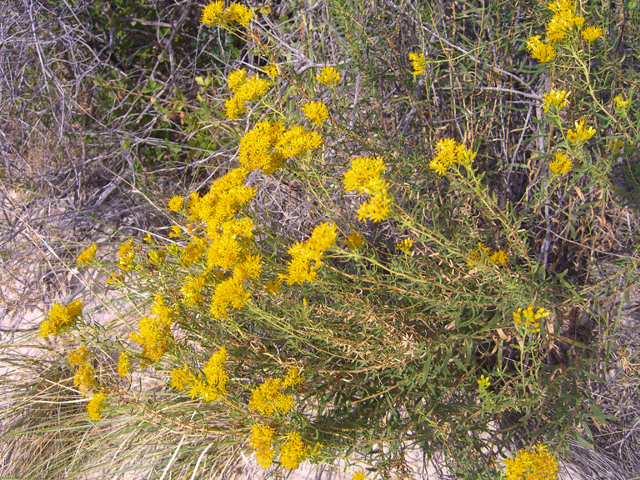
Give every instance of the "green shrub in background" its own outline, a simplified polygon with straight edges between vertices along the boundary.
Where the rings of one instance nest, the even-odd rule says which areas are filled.
[[[174,196],[164,205],[170,227],[125,241],[114,253],[93,245],[76,258],[81,267],[104,273],[103,302],[127,302],[134,306],[108,325],[92,324],[89,315],[80,316],[77,302],[55,305],[41,327],[41,336],[60,335],[48,373],[65,387],[66,420],[49,427],[53,433],[71,429],[85,432],[80,456],[100,460],[68,467],[74,449],[65,449],[50,470],[90,476],[107,468],[105,451],[113,452],[120,472],[137,469],[150,477],[204,478],[207,455],[231,459],[240,451],[253,453],[262,468],[295,470],[301,462],[361,461],[368,465],[368,478],[401,477],[406,470],[404,451],[412,446],[443,453],[452,478],[555,478],[559,466],[551,453],[562,454],[568,438],[590,443],[589,418],[607,419],[581,392],[591,379],[588,346],[563,333],[565,307],[585,302],[562,266],[598,220],[591,213],[599,202],[576,204],[573,196],[632,198],[630,176],[616,177],[634,155],[638,136],[632,105],[634,92],[616,76],[619,60],[606,32],[609,25],[586,7],[563,0],[530,10],[525,28],[509,32],[503,44],[471,3],[449,9],[411,6],[418,30],[407,52],[371,32],[372,21],[386,26],[389,5],[329,2],[328,10],[343,41],[342,61],[326,65],[321,52],[309,51],[310,63],[299,69],[269,25],[269,10],[214,1],[202,10],[201,21],[211,35],[237,36],[251,55],[227,72],[215,107],[204,96],[221,78],[197,76],[199,108],[188,119],[200,149],[213,149],[219,137],[227,141],[209,187]],[[499,106],[482,92],[523,96],[527,106],[502,113],[516,117],[518,145],[496,158],[493,142],[507,144],[512,133],[493,139],[485,120]],[[369,55],[374,42],[383,53],[383,77],[404,87],[405,95],[380,108],[385,92],[376,82],[378,68]],[[500,62],[516,54],[508,49],[527,50],[518,70]],[[410,145],[403,140],[414,117],[422,122]],[[388,128],[397,111],[407,113],[392,133]],[[513,15],[509,5],[496,2],[487,8]],[[434,89],[443,75],[451,78],[449,90]],[[171,113],[156,98],[150,103],[168,118]],[[519,148],[527,151],[526,164],[515,163]],[[450,32],[439,31],[443,18],[452,19]],[[201,135],[209,116],[216,129]],[[280,210],[265,208],[268,198],[280,204]],[[171,102],[187,104],[179,92]],[[71,379],[60,378],[60,364]]]

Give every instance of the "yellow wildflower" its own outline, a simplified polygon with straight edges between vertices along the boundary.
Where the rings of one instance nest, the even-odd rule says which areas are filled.
[[[204,299],[204,298],[201,292],[205,285],[205,275],[196,275],[190,274],[185,278],[185,282],[179,291],[184,295],[182,302],[188,306],[195,306],[201,303]]]
[[[408,57],[412,64],[413,70],[412,75],[415,77],[424,74],[426,66],[424,54],[419,54],[415,53],[410,53]]]
[[[173,370],[171,373],[171,377],[170,386],[175,389],[179,391],[184,391],[187,386],[188,386],[192,379],[193,375],[190,371],[189,367],[186,365],[182,368]]]
[[[76,350],[68,353],[68,357],[69,361],[72,366],[79,365],[83,363],[87,360],[87,355],[86,347],[83,345]]]
[[[364,239],[357,231],[353,230],[346,238],[344,242],[347,247],[352,251],[357,249],[364,245]]]
[[[81,300],[76,300],[66,305],[66,306],[56,302],[51,309],[46,320],[43,321],[40,325],[40,335],[43,339],[49,335],[57,336],[75,324],[82,312],[83,304]]]
[[[232,22],[235,22],[242,26],[246,27],[252,18],[253,14],[252,10],[244,5],[236,3],[232,3],[225,10],[222,15],[224,24],[227,26]]]
[[[225,101],[225,115],[230,119],[234,119],[244,112],[245,105],[266,93],[269,89],[270,85],[268,81],[264,79],[260,79],[257,75],[247,79],[237,74],[238,72],[234,72],[228,76],[229,87],[234,91],[233,97]],[[240,72],[245,72],[242,69]]]
[[[257,461],[260,466],[265,469],[269,468],[272,464],[275,452],[272,446],[272,442],[275,432],[274,428],[258,423],[257,423],[252,426],[251,438],[249,444],[255,451]]]
[[[506,265],[508,262],[510,255],[505,251],[503,249],[499,249],[499,250],[495,252],[490,255],[490,259],[495,263],[497,264]]]
[[[168,202],[168,206],[169,210],[174,212],[178,212],[182,206],[184,199],[183,197],[179,196],[173,196]]]
[[[282,392],[284,385],[279,377],[274,379],[268,379],[258,387],[252,391],[249,407],[251,410],[259,412],[264,415],[271,415],[275,413],[284,414],[288,413],[293,406],[294,401],[292,396]]]
[[[314,102],[306,103],[302,106],[302,110],[306,118],[313,123],[320,127],[328,117],[328,111],[326,106],[323,102],[319,101],[320,102]]]
[[[352,160],[349,170],[345,174],[342,182],[346,191],[356,191],[360,194],[374,194],[386,189],[386,184],[380,181],[380,177],[385,168],[385,163],[381,158],[359,157]]]
[[[132,269],[135,252],[133,248],[133,239],[129,239],[128,241],[120,245],[118,254],[119,260],[119,265],[120,269],[124,271],[128,271]]]
[[[120,352],[117,367],[117,372],[119,376],[124,377],[128,375],[130,371],[131,366],[129,357],[126,352]]]
[[[148,253],[148,259],[150,264],[154,265],[158,265],[162,263],[163,262],[166,255],[166,251],[153,250]]]
[[[444,175],[448,170],[449,167],[455,164],[471,165],[477,154],[471,149],[467,149],[464,145],[457,142],[451,138],[447,138],[439,141],[435,144],[436,155],[429,163],[430,168],[440,175]]]
[[[355,472],[352,477],[351,480],[364,480],[367,478],[365,474],[362,470]]]
[[[292,470],[298,467],[300,463],[308,454],[308,447],[303,442],[299,433],[297,432],[293,432],[288,435],[286,442],[281,446],[280,453],[281,451],[280,463],[286,468]]]
[[[285,159],[291,158],[309,150],[321,148],[322,142],[322,137],[315,131],[309,132],[300,126],[295,126],[282,134],[274,146],[275,152]]]
[[[551,90],[548,94],[543,95],[543,109],[547,114],[552,107],[558,112],[565,108],[568,104],[568,100],[569,92],[565,90]]]
[[[549,163],[549,169],[554,173],[560,175],[564,175],[570,171],[573,166],[573,162],[569,159],[565,153],[561,152],[557,152],[555,156],[555,160]]]
[[[217,25],[221,23],[223,10],[224,10],[224,3],[222,0],[218,0],[210,3],[203,8],[201,18],[201,24]]]
[[[90,419],[95,422],[99,421],[102,413],[106,405],[107,397],[101,392],[94,395],[88,403],[87,406],[87,411]]]
[[[485,264],[485,259],[490,258],[491,254],[491,249],[485,246],[483,242],[478,242],[476,248],[471,250],[469,253],[469,259],[467,263],[467,267],[474,267],[478,264]]]
[[[531,304],[523,311],[520,307],[517,312],[513,312],[513,318],[516,323],[524,325],[527,329],[533,333],[536,333],[540,331],[540,324],[539,320],[549,316],[549,312],[543,308],[539,308],[536,312]]]
[[[537,444],[534,448],[524,449],[519,450],[514,458],[507,458],[505,461],[506,480],[555,480],[559,469],[558,464],[554,457],[550,454],[547,447],[541,444]]]
[[[94,258],[97,250],[97,244],[94,243],[89,247],[81,252],[81,254],[76,258],[77,263],[83,264],[87,264],[91,262]]]
[[[152,315],[148,317],[143,317],[139,323],[139,333],[131,333],[131,340],[137,343],[143,347],[142,355],[154,362],[160,360],[169,346],[169,342],[173,337],[171,331],[174,315],[174,311],[165,305],[164,300],[161,293],[157,293],[154,299],[156,303],[151,308]]]
[[[489,379],[487,378],[483,375],[481,375],[481,377],[478,381],[478,389],[481,390],[486,390],[490,383]]]
[[[171,231],[169,233],[169,238],[181,238],[182,236],[182,227],[178,225],[175,225],[171,227]]]
[[[115,285],[124,281],[124,275],[120,274],[116,274],[113,272],[109,272],[110,277],[105,281],[106,285]]]
[[[287,376],[284,379],[282,386],[284,388],[290,387],[294,387],[303,383],[304,377],[300,374],[300,370],[297,368],[289,368]]]
[[[615,140],[611,140],[608,142],[608,146],[610,150],[613,154],[618,154],[621,152],[622,148],[624,145],[624,141],[620,140],[621,139],[617,139]]]
[[[620,95],[616,95],[613,99],[616,105],[616,107],[622,110],[626,110],[630,103],[630,100],[624,100],[622,96]]]
[[[210,310],[215,319],[220,319],[228,315],[228,309],[232,307],[238,311],[246,303],[250,300],[250,293],[244,290],[241,280],[232,277],[223,281],[217,285],[211,302]]]
[[[544,43],[540,40],[540,35],[536,36],[532,36],[527,42],[526,48],[529,52],[532,58],[539,61],[541,63],[546,63],[550,61],[554,58],[556,53],[555,49],[552,45],[548,45]]]
[[[182,250],[182,256],[181,260],[183,265],[187,267],[199,261],[204,253],[207,246],[207,241],[203,238],[196,237],[191,240]]]
[[[390,215],[392,198],[385,189],[384,191],[377,193],[366,202],[361,205],[357,212],[359,221],[371,220],[376,223],[385,220]]]
[[[312,282],[315,278],[325,252],[331,248],[335,242],[337,235],[337,226],[325,222],[316,226],[313,231],[310,238],[305,242],[299,242],[292,246],[288,251],[292,258],[288,263],[288,273],[280,276],[290,285],[306,282]]]
[[[95,373],[94,369],[89,363],[85,362],[85,363],[80,364],[74,375],[74,385],[79,387],[80,392],[84,395],[94,387],[96,382],[94,377]]]
[[[280,75],[280,68],[276,63],[272,63],[265,69],[265,73],[273,80],[278,76]]]
[[[331,86],[335,86],[340,81],[341,77],[339,72],[334,68],[329,66],[325,66],[317,77],[317,81],[324,84]]]
[[[413,246],[414,244],[413,240],[412,240],[408,238],[396,243],[396,249],[403,251],[406,255],[411,255]]]
[[[599,38],[603,36],[602,30],[598,27],[589,26],[583,30],[581,34],[585,41],[591,43]]]
[[[198,397],[203,398],[206,402],[215,401],[226,394],[226,384],[229,379],[228,373],[224,370],[224,366],[227,356],[226,348],[222,347],[221,349],[213,353],[204,369],[204,378],[201,376],[190,376],[189,380],[191,384],[189,395],[193,398]],[[181,374],[176,374],[175,381],[176,386],[180,386],[179,382],[182,380]],[[172,386],[174,383],[174,378],[172,378]]]
[[[580,122],[576,121],[575,124],[576,130],[569,129],[567,133],[567,138],[569,141],[574,143],[579,142],[584,142],[591,138],[595,135],[596,131],[593,127],[586,127],[584,119],[579,121]]]
[[[265,290],[269,293],[276,293],[280,290],[281,286],[281,281],[279,280],[269,280],[265,288]]]

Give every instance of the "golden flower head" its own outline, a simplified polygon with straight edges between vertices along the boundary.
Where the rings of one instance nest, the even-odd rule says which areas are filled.
[[[546,44],[540,40],[540,35],[536,36],[532,36],[527,42],[526,48],[529,52],[532,58],[539,61],[541,63],[546,63],[550,61],[554,58],[556,54],[555,47],[551,45]]]
[[[297,468],[300,463],[308,454],[308,448],[303,442],[299,433],[297,432],[293,432],[288,435],[287,439],[281,448],[281,454],[280,461],[283,466],[291,470]]]
[[[89,416],[91,420],[95,422],[100,420],[102,412],[105,408],[107,400],[107,396],[101,392],[94,395],[88,403],[87,406],[87,411]]]
[[[507,480],[525,480],[534,479],[555,480],[559,469],[558,464],[554,457],[550,454],[547,447],[541,444],[538,444],[532,448],[519,450],[514,458],[507,458],[505,461],[505,471]]]
[[[326,105],[322,102],[312,102],[306,103],[302,106],[302,110],[306,118],[313,123],[320,127],[328,117],[328,111]]]
[[[330,66],[325,66],[317,77],[316,77],[318,82],[331,86],[335,86],[340,81],[341,77],[340,73],[334,68]]]
[[[573,163],[567,156],[564,152],[557,152],[555,156],[555,160],[549,163],[549,169],[554,173],[560,175],[564,175],[570,171],[573,167]]]
[[[97,249],[97,244],[94,243],[89,247],[81,252],[77,259],[76,258],[77,263],[83,264],[87,264],[91,262],[95,257]]]
[[[419,54],[415,53],[410,53],[408,57],[412,64],[413,70],[412,75],[415,77],[421,75],[425,73],[426,65],[425,58],[424,54]]]
[[[575,123],[576,130],[569,129],[567,133],[567,137],[568,141],[575,143],[580,142],[584,142],[591,138],[595,135],[596,131],[593,127],[585,126],[585,122],[582,118],[579,122],[577,120]]]
[[[603,33],[600,27],[589,26],[584,29],[581,34],[585,41],[591,43],[599,38],[603,37]]]
[[[559,112],[565,108],[568,104],[568,100],[569,92],[565,90],[552,90],[548,94],[543,95],[543,108],[546,114],[552,108]]]
[[[408,255],[411,255],[414,244],[413,240],[409,238],[405,239],[404,239],[396,244],[396,249],[397,249],[403,252]]]

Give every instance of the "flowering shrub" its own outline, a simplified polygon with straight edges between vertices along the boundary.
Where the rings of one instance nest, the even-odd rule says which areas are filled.
[[[204,131],[220,140],[202,149],[207,176],[193,167],[194,186],[158,204],[168,224],[143,236],[128,238],[96,260],[96,243],[78,255],[76,267],[101,273],[99,286],[134,305],[119,327],[107,333],[89,324],[78,325],[83,303],[55,304],[41,326],[42,337],[67,333],[74,345],[67,357],[75,392],[85,399],[88,419],[149,424],[191,442],[193,476],[208,451],[244,452],[265,469],[296,469],[302,462],[328,462],[357,452],[375,473],[354,472],[353,479],[389,476],[407,446],[445,450],[451,472],[461,478],[496,475],[505,467],[506,478],[555,478],[557,460],[540,441],[561,452],[566,437],[585,425],[584,403],[568,385],[582,381],[581,356],[564,346],[562,304],[578,302],[555,263],[566,262],[554,240],[573,228],[572,210],[562,203],[581,182],[611,188],[608,175],[631,136],[632,94],[605,97],[592,92],[592,43],[607,40],[601,27],[587,26],[592,17],[565,0],[547,4],[544,34],[518,39],[528,74],[548,76],[537,93],[513,73],[507,74],[523,91],[502,86],[503,67],[470,73],[470,54],[422,52],[420,45],[436,48],[434,40],[421,39],[403,50],[386,52],[398,62],[365,78],[336,60],[339,69],[310,61],[300,64],[278,43],[261,12],[236,3],[212,2],[200,12],[204,35],[217,35],[243,42],[246,56],[229,61],[214,81],[199,79],[198,110],[185,120],[195,137]],[[527,99],[516,116],[518,142],[507,148],[510,134],[500,141],[487,135],[494,127],[483,120],[490,98],[476,103],[475,90],[520,95]],[[408,108],[404,120],[391,110],[375,109],[377,82],[385,73],[406,90],[393,101]],[[435,79],[450,75],[460,79],[483,77],[467,91],[457,82],[435,93]],[[367,35],[345,20],[341,28],[358,60],[357,38]],[[518,442],[533,445],[502,464],[503,449]],[[524,185],[519,197],[502,191],[512,174]],[[405,129],[419,116],[422,126],[405,138]],[[449,109],[438,118],[430,116],[434,108]],[[334,4],[336,19],[350,17]],[[604,134],[611,142],[610,153],[604,153]]]

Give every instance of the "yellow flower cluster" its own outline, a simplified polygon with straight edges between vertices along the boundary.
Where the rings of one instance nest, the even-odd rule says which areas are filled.
[[[240,208],[254,197],[255,189],[245,186],[244,183],[248,170],[244,168],[236,168],[216,180],[211,186],[208,193],[201,197],[196,193],[192,194],[188,203],[189,219],[195,221],[201,221],[206,224],[208,237],[212,238],[219,234],[221,227],[226,226],[229,221],[234,220]]]
[[[579,122],[577,120],[575,123],[576,130],[569,129],[567,133],[567,140],[573,143],[584,142],[591,138],[595,135],[596,131],[593,127],[585,126],[585,121],[581,119]]]
[[[359,207],[358,214],[358,218],[361,222],[367,219],[378,222],[385,220],[390,215],[392,199],[388,192],[388,188],[389,184],[382,179],[381,175],[385,168],[385,163],[381,158],[359,157],[353,160],[348,171],[346,172],[342,181],[347,192],[356,191],[360,194],[368,194],[373,196]]]
[[[85,346],[80,346],[76,351],[72,351],[68,353],[68,359],[71,365],[74,366],[79,365],[85,362],[87,358],[87,352]]]
[[[564,175],[570,171],[573,166],[573,162],[567,156],[564,152],[558,151],[555,156],[555,160],[551,161],[549,164],[549,169],[554,173],[560,175]]]
[[[548,43],[554,43],[565,39],[567,34],[575,27],[579,30],[583,27],[585,21],[584,17],[575,15],[573,1],[569,0],[558,0],[550,3],[548,8],[555,13],[547,24],[546,30],[546,39]]]
[[[252,426],[251,438],[249,444],[255,451],[257,461],[260,466],[265,469],[269,468],[272,464],[275,452],[272,446],[273,437],[275,433],[274,428],[258,423],[257,423]]]
[[[322,137],[315,132],[309,132],[299,125],[287,130],[281,122],[270,123],[269,121],[258,122],[255,127],[244,135],[240,142],[239,157],[240,163],[251,171],[262,167],[265,174],[270,175],[281,165],[282,160],[296,156],[311,149],[318,149],[322,144]]]
[[[467,165],[471,165],[477,154],[472,149],[468,149],[462,144],[457,143],[453,138],[447,138],[437,142],[435,147],[437,154],[429,163],[430,168],[440,175],[444,175],[452,165],[456,164]]]
[[[350,234],[346,236],[346,238],[344,242],[346,247],[353,251],[359,248],[364,245],[364,239],[357,231],[353,230]]]
[[[297,368],[289,368],[287,376],[284,378],[283,385],[282,383],[283,388],[294,387],[302,384],[305,378],[300,374],[300,370]]]
[[[265,94],[269,89],[270,85],[268,81],[264,79],[260,79],[257,75],[247,78],[246,71],[242,69],[229,74],[227,78],[228,85],[234,95],[229,99],[225,101],[225,115],[230,119],[238,118],[244,111],[246,104]]]
[[[97,249],[97,244],[94,243],[89,247],[81,252],[77,259],[76,258],[77,263],[84,264],[89,264],[95,257]]]
[[[317,102],[312,102],[306,103],[302,106],[302,110],[306,118],[311,122],[316,124],[316,126],[321,127],[322,125],[328,117],[328,111],[326,106],[323,102],[319,101]]]
[[[519,450],[515,458],[509,458],[505,460],[506,480],[555,480],[559,469],[558,464],[554,457],[549,452],[548,447],[538,443],[534,448],[524,449]]]
[[[181,208],[184,201],[184,198],[181,196],[173,196],[168,202],[168,207],[170,211],[176,212],[180,211]]]
[[[87,406],[87,411],[90,418],[93,422],[99,421],[102,413],[105,408],[107,401],[107,396],[101,392],[94,395],[88,403]]]
[[[600,27],[589,26],[583,30],[581,34],[584,40],[590,43],[602,37],[603,33]]]
[[[486,265],[486,260],[489,260],[496,264],[503,265],[507,265],[510,256],[506,251],[502,249],[492,252],[490,247],[486,247],[483,242],[478,242],[476,248],[471,250],[469,254],[469,259],[467,263],[467,267],[474,267],[479,264],[483,264]]]
[[[87,351],[85,346],[80,346],[77,350],[68,353],[68,357],[69,361],[72,366],[78,366],[75,372],[73,380],[75,386],[77,386],[81,394],[87,397],[96,384],[95,377],[95,372],[93,367],[89,362],[87,356]]]
[[[252,10],[241,4],[233,3],[226,8],[224,8],[224,1],[220,0],[210,3],[202,9],[201,24],[218,25],[225,27],[229,27],[234,22],[246,27],[254,15]]]
[[[279,76],[281,72],[280,71],[280,67],[275,63],[271,63],[265,70],[265,72],[272,80]]]
[[[80,300],[76,300],[66,305],[66,306],[56,302],[53,306],[48,315],[48,318],[40,324],[40,335],[43,339],[49,335],[57,336],[75,324],[78,318],[82,314],[83,302]]]
[[[151,307],[152,315],[148,317],[143,317],[139,323],[139,333],[131,333],[130,339],[135,342],[144,347],[141,354],[153,362],[159,361],[169,346],[169,342],[173,337],[171,331],[171,326],[173,322],[174,314],[173,310],[166,306],[161,293],[157,293],[154,299],[156,303]]]
[[[424,54],[419,54],[415,53],[410,53],[408,57],[412,64],[413,70],[412,75],[415,77],[419,75],[424,74],[426,66],[425,58]]]
[[[201,292],[204,288],[206,283],[206,277],[203,275],[194,275],[190,274],[185,278],[185,282],[179,291],[184,295],[182,302],[188,306],[195,306],[203,302],[204,298]]]
[[[616,95],[613,100],[614,100],[616,107],[622,110],[626,110],[630,104],[630,100],[624,100],[622,96],[620,95]]]
[[[308,454],[308,448],[304,443],[299,433],[297,432],[293,432],[288,435],[287,439],[280,449],[280,463],[286,468],[292,470],[298,467],[300,463]]]
[[[565,108],[568,104],[568,100],[569,92],[565,90],[552,90],[548,94],[543,95],[543,109],[545,113],[548,113],[551,108],[555,109],[558,113]]]
[[[355,472],[351,479],[352,480],[364,480],[367,478],[365,473],[361,470],[356,472]]]
[[[128,375],[130,371],[131,364],[130,363],[130,358],[126,352],[120,352],[117,367],[117,372],[119,376],[124,377]]]
[[[135,256],[135,252],[133,248],[133,239],[129,239],[128,241],[120,245],[118,254],[119,262],[119,266],[121,270],[126,271],[130,271],[133,266],[133,261]]]
[[[541,63],[546,63],[550,61],[555,57],[556,53],[555,47],[552,45],[548,45],[543,42],[540,35],[536,35],[531,37],[527,42],[526,49],[530,54],[533,59],[537,60]]]
[[[488,387],[490,384],[490,382],[488,378],[487,378],[483,375],[481,375],[481,377],[478,381],[478,389],[481,391],[485,391]]]
[[[310,238],[303,242],[298,242],[287,251],[292,257],[287,266],[288,270],[288,274],[281,274],[280,278],[287,282],[288,286],[296,283],[311,282],[316,278],[318,269],[322,266],[322,260],[324,253],[332,247],[335,242],[337,235],[337,226],[325,222],[316,226],[313,231]]]
[[[539,35],[533,36],[527,41],[527,49],[533,58],[542,63],[548,62],[554,58],[556,54],[555,43],[565,40],[568,34],[573,30],[579,30],[583,28],[585,22],[585,18],[575,14],[574,2],[570,0],[556,0],[551,2],[547,7],[554,12],[546,27],[546,38],[544,43]],[[598,27],[587,27],[582,31],[581,35],[587,42],[591,43],[602,36],[602,30]]]
[[[204,368],[204,377],[201,375],[190,375],[190,388],[189,395],[193,398],[199,397],[208,402],[215,401],[226,394],[226,384],[229,379],[228,373],[224,369],[224,363],[226,362],[227,354],[226,348],[222,347],[219,351],[213,353],[208,362]]]
[[[341,77],[340,73],[334,68],[329,66],[325,66],[322,70],[320,74],[316,77],[319,82],[327,85],[334,86],[340,81]]]
[[[396,243],[396,249],[397,249],[403,252],[408,255],[411,255],[414,244],[413,240],[412,240],[408,238]]]
[[[249,404],[249,408],[264,415],[273,415],[274,413],[285,414],[289,412],[293,406],[294,402],[292,395],[283,392],[285,386],[281,378],[268,379],[258,387],[253,390]]]
[[[517,312],[513,312],[513,318],[515,322],[519,324],[523,324],[527,329],[533,333],[536,333],[540,331],[540,325],[539,320],[549,316],[549,312],[543,308],[539,308],[536,313],[533,306],[529,305],[524,311],[520,307]]]

